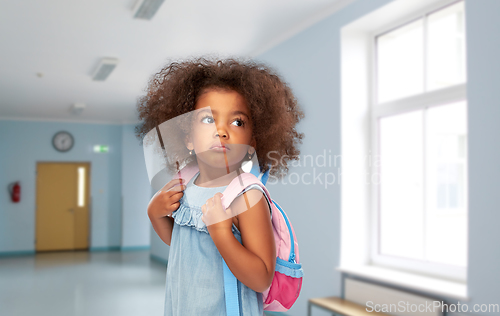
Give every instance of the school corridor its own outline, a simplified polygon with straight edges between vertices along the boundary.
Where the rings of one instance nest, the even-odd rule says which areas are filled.
[[[238,1],[88,0],[0,1],[0,316],[163,316],[169,247],[156,234],[147,215],[148,202],[155,193],[143,148],[135,133],[139,120],[136,106],[150,80],[168,61],[196,56],[247,57],[271,66],[288,83],[306,117],[297,124],[297,132],[304,133],[299,158],[290,163],[287,177],[268,180],[266,187],[288,216],[297,237],[304,276],[299,297],[289,310],[268,316],[328,316],[332,315],[369,316],[375,311],[396,316],[459,316],[500,315],[500,166],[500,18],[500,0],[272,0]],[[344,310],[345,304],[356,304],[355,313]],[[431,311],[417,311],[428,303],[434,306]]]

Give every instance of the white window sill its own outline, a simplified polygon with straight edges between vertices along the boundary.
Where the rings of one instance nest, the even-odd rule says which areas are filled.
[[[336,270],[346,273],[370,279],[388,283],[407,288],[445,297],[457,299],[463,301],[468,301],[469,299],[467,292],[467,284],[428,277],[374,266],[365,266],[347,267],[343,267],[337,267]]]

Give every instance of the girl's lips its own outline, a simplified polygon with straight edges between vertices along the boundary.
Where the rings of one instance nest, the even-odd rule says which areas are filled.
[[[226,152],[227,149],[228,151],[228,148],[224,146],[214,146],[210,148],[211,150],[219,152]]]

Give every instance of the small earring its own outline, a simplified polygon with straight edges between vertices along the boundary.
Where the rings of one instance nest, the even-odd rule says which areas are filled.
[[[248,153],[248,159],[251,160],[252,158],[252,154]]]
[[[190,150],[189,153],[189,155],[192,155],[192,150]]]

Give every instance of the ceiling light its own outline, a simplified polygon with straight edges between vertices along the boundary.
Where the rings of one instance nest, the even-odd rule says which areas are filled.
[[[102,58],[96,70],[93,75],[93,80],[96,81],[102,81],[106,80],[106,79],[114,69],[118,63],[118,59],[114,58]]]
[[[164,1],[165,0],[138,0],[135,7],[134,12],[134,18],[140,19],[151,20],[152,18],[156,13]]]

